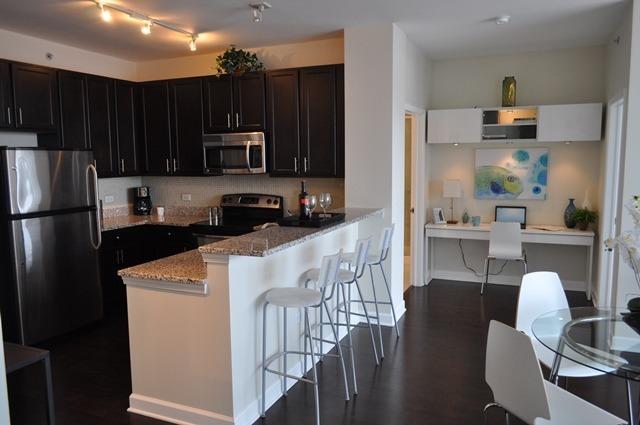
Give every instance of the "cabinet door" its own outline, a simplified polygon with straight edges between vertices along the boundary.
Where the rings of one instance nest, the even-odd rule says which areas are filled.
[[[233,93],[232,78],[226,75],[211,77],[203,79],[203,94],[204,106],[203,110],[204,130],[205,133],[227,132],[232,130],[233,100]]]
[[[300,169],[300,154],[299,145],[300,141],[299,122],[299,74],[297,69],[276,71],[267,73],[267,126],[269,138],[270,163],[269,167],[271,176],[298,176]]]
[[[85,149],[90,148],[90,144],[88,135],[87,110],[87,80],[84,74],[66,71],[58,71],[58,80],[60,103],[60,124],[62,144],[63,148],[70,148]]]
[[[160,82],[154,82],[141,84],[142,119],[146,168],[147,173],[154,175],[164,175],[171,174],[171,162],[172,156],[170,122],[169,93],[168,84],[165,80]]]
[[[117,174],[117,167],[115,163],[116,154],[114,109],[113,90],[113,81],[109,79],[95,76],[87,76],[88,110],[89,135],[90,145],[93,151],[97,170],[100,177],[110,177]]]
[[[332,177],[338,175],[338,155],[336,91],[336,69],[332,66],[308,68],[300,70],[300,77],[301,105],[300,109],[301,123],[301,152],[302,158],[301,169],[303,175],[317,177]]]
[[[13,63],[12,66],[13,94],[17,118],[16,127],[40,130],[56,130],[58,112],[57,103],[58,99],[57,92],[56,70],[30,65]]]
[[[11,89],[11,80],[10,65],[8,62],[0,61],[0,128],[7,128],[15,126],[15,117]]]
[[[174,156],[172,161],[173,173],[187,175],[203,175],[203,159],[202,136],[203,129],[202,118],[202,79],[193,79],[175,80],[170,82],[172,113],[172,125],[174,141]]]
[[[432,110],[428,111],[427,138],[428,143],[480,143],[482,140],[482,109],[470,108],[468,109],[438,110]]]
[[[117,147],[117,162],[116,167],[119,171],[119,175],[140,175],[138,155],[136,120],[136,91],[134,83],[122,81],[115,81],[115,88],[116,121]]]
[[[543,105],[538,107],[538,125],[537,140],[543,142],[591,141],[600,141],[602,136],[603,107],[601,103],[594,103],[590,104],[556,105]]]
[[[234,102],[233,107],[234,111],[233,126],[237,131],[263,131],[265,124],[265,74],[261,72],[256,73],[246,73],[239,77],[234,78]]]

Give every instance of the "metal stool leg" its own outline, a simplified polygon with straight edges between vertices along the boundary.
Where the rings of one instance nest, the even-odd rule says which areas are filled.
[[[377,320],[377,324],[378,332],[380,347],[380,358],[383,359],[384,357],[384,348],[382,335],[381,328],[381,322],[379,309],[373,274],[371,265],[369,265],[370,276],[371,278],[372,292],[376,314]]]
[[[261,398],[261,417],[265,418],[266,410],[266,402],[265,398],[266,394],[266,332],[267,323],[266,319],[268,302],[265,302],[263,306],[263,318],[262,325],[263,323],[262,354],[262,385]]]
[[[44,365],[45,377],[46,383],[47,405],[47,409],[48,423],[51,425],[55,425],[55,414],[53,394],[52,381],[52,375],[51,370],[50,357],[48,353],[47,356],[43,359]]]
[[[389,301],[391,306],[392,316],[393,316],[394,324],[397,336],[398,339],[399,337],[399,331],[396,314],[390,289],[382,263],[379,264],[383,278],[385,286],[386,289],[389,297]]]
[[[336,347],[340,362],[344,381],[345,395],[345,399],[349,402],[349,390],[345,363],[339,336],[330,313],[329,308],[325,300],[320,308],[324,307],[327,312],[330,325],[335,341],[335,347]]]
[[[349,314],[345,314],[346,322],[347,333],[349,344],[351,364],[352,375],[354,390],[354,394],[358,394],[356,375],[355,358],[352,339],[351,334],[351,325],[350,318]],[[340,283],[340,288],[344,299],[346,299],[345,289],[344,288],[344,284]],[[338,300],[339,298],[339,291],[338,293]]]
[[[485,285],[488,284],[489,268],[490,260],[488,256],[485,260],[485,264],[484,277],[481,287],[480,295],[484,295]]]
[[[323,338],[324,340],[323,329],[323,311],[322,307],[320,307],[319,318],[320,316],[319,325],[319,350],[318,355],[320,363],[321,362],[323,362],[324,358],[324,345]]]
[[[354,282],[359,295],[361,303],[370,333],[371,340],[375,359],[377,365],[379,365],[379,359],[378,355],[374,336],[369,314],[361,291],[357,279]],[[347,303],[350,307],[351,303],[351,299]]]
[[[287,309],[285,306],[283,309],[283,329],[284,333],[283,338],[283,353],[284,351],[283,360],[283,371],[285,374],[288,373],[287,360],[287,336],[288,332],[287,325],[288,320],[287,319]],[[282,392],[283,396],[287,397],[287,377],[283,375],[283,387]]]
[[[305,337],[309,339],[311,359],[314,378],[313,382],[314,388],[315,407],[316,415],[316,425],[320,425],[319,397],[318,380],[316,365],[316,359],[310,327],[308,313],[308,308],[304,308],[305,332]]]

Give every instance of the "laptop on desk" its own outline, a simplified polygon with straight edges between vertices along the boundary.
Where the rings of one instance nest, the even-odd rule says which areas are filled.
[[[522,229],[526,229],[526,207],[516,206],[495,206],[495,222],[514,222],[519,223]]]

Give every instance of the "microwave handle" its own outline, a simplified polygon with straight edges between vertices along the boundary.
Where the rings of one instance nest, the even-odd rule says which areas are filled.
[[[247,142],[245,152],[247,169],[250,171],[251,171],[251,167],[250,154],[251,144]]]

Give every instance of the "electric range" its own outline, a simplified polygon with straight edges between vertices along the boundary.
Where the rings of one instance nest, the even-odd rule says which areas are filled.
[[[258,227],[267,223],[276,222],[284,216],[283,198],[281,196],[261,194],[229,194],[223,195],[220,207],[223,216],[216,221],[213,217],[207,220],[189,225],[200,246],[252,232]]]

